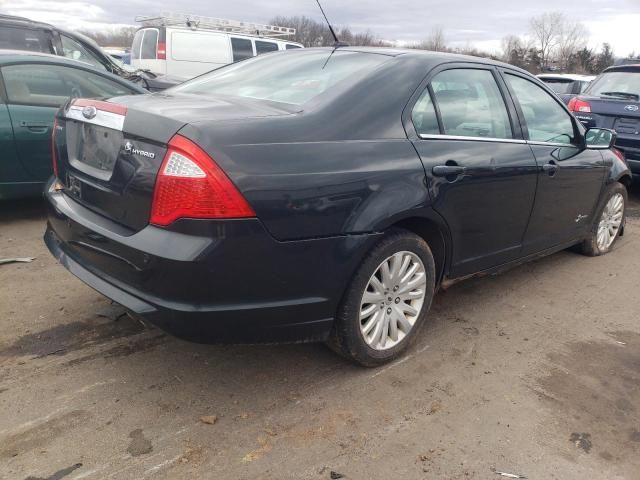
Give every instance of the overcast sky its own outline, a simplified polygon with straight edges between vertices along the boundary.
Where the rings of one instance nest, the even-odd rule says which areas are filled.
[[[491,51],[499,51],[500,39],[507,34],[526,34],[530,18],[546,11],[560,10],[573,19],[582,21],[591,33],[590,46],[598,46],[603,42],[611,43],[617,55],[624,56],[633,51],[640,52],[640,0],[438,0],[351,0],[323,0],[323,5],[331,21],[338,26],[349,26],[354,31],[369,30],[382,39],[403,42],[418,41],[427,36],[435,25],[442,26],[448,45],[463,47],[469,45]],[[107,25],[120,24],[133,24],[136,15],[157,13],[161,10],[178,11],[247,21],[264,22],[277,15],[291,16],[304,15],[322,20],[314,0],[179,0],[36,0],[0,0],[0,11],[72,28],[103,28]]]

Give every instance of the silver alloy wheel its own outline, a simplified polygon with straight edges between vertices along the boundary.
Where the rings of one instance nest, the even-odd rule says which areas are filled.
[[[622,224],[624,212],[624,198],[622,194],[618,193],[611,197],[604,208],[598,225],[597,236],[597,245],[600,251],[606,251],[612,244],[615,239]]]
[[[415,325],[425,300],[426,274],[423,263],[417,255],[408,251],[400,251],[389,257],[381,263],[370,278],[362,297],[359,316],[361,332],[367,345],[376,350],[388,350],[402,341]]]

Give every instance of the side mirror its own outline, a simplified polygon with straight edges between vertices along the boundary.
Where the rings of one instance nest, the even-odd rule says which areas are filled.
[[[586,147],[590,149],[608,149],[613,147],[617,138],[617,134],[614,130],[602,128],[591,128],[586,131],[585,139]]]

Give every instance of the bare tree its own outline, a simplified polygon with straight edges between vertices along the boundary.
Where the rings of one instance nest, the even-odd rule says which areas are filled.
[[[326,23],[320,22],[305,16],[286,17],[281,16],[270,19],[271,24],[289,27],[296,29],[296,35],[287,38],[289,40],[301,43],[306,47],[329,46],[334,45],[334,40]],[[381,46],[386,44],[380,40],[370,31],[358,33],[354,33],[347,27],[343,27],[339,29],[334,26],[339,39],[354,46]]]
[[[420,44],[420,48],[433,51],[447,51],[446,41],[443,29],[441,26],[435,26],[432,30],[428,37]]]
[[[118,29],[103,31],[81,31],[79,32],[95,40],[100,45],[104,47],[110,46],[111,47],[131,47],[136,28],[137,27],[122,27]]]
[[[576,56],[579,51],[586,47],[588,38],[588,31],[582,23],[566,20],[560,23],[560,29],[558,37],[557,55],[559,63],[561,69],[568,71],[572,70],[576,66],[577,60]]]
[[[562,32],[562,26],[565,22],[565,18],[563,14],[559,12],[545,12],[539,16],[531,18],[530,25],[531,35],[535,42],[535,46],[539,52],[541,67],[544,70],[548,65],[550,61],[552,53],[557,46]]]

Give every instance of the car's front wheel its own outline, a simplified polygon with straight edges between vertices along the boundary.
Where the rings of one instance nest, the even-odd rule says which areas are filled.
[[[434,295],[435,271],[434,259],[428,244],[420,237],[406,230],[394,229],[386,234],[367,256],[347,289],[337,316],[329,344],[337,352],[364,366],[374,366],[393,360],[409,345],[424,321]]]
[[[582,251],[585,255],[592,256],[602,255],[610,251],[624,229],[626,217],[627,191],[623,184],[617,183],[611,186],[603,197],[602,201],[598,209],[588,238],[582,244]]]

